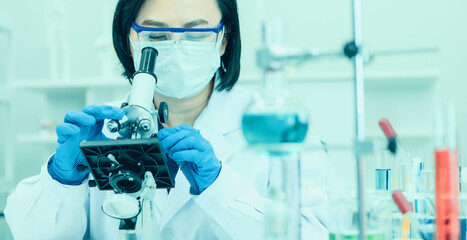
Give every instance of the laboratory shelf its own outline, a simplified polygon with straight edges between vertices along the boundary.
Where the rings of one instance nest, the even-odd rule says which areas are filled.
[[[19,134],[17,140],[22,143],[26,143],[45,144],[56,144],[57,142],[57,136],[54,134],[46,134],[39,133],[35,134]]]
[[[433,87],[440,74],[438,71],[429,70],[425,71],[417,71],[395,72],[373,72],[369,71],[364,73],[365,79],[365,87],[369,90],[397,90],[402,88],[407,89],[424,89]],[[307,75],[299,74],[293,74],[285,73],[284,75],[289,83],[295,84],[304,83],[347,83],[352,81],[353,77],[352,73],[328,73],[306,74]],[[241,77],[239,83],[247,85],[261,84],[261,77],[259,76],[250,75],[250,76]]]
[[[75,79],[68,81],[61,81],[39,80],[17,80],[13,85],[14,89],[19,90],[28,90],[48,92],[52,93],[55,92],[80,91],[84,91],[88,89],[103,88],[113,89],[116,88],[126,88],[130,89],[130,85],[128,81],[124,79],[115,79],[114,81],[102,80],[104,78],[97,77],[92,78]]]
[[[1,89],[0,92],[0,104],[8,104],[10,101],[10,95],[8,91],[3,89]],[[0,86],[2,88],[6,87],[4,86]]]

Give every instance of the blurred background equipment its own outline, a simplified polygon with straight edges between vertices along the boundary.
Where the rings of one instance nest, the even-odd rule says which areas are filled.
[[[0,185],[0,211],[4,207],[6,196],[12,192],[18,181],[36,174],[56,148],[56,137],[49,123],[60,123],[67,110],[81,110],[84,106],[120,99],[130,91],[130,84],[120,76],[121,70],[111,44],[111,23],[116,0],[106,1],[28,0],[20,2],[0,0],[0,148],[0,181],[5,184]],[[432,106],[435,102],[452,101],[456,104],[458,123],[467,122],[467,109],[465,105],[465,90],[467,86],[467,69],[464,64],[467,51],[467,32],[462,30],[463,23],[467,22],[467,2],[415,1],[396,0],[391,2],[362,1],[365,50],[370,53],[435,46],[440,51],[421,54],[401,55],[389,55],[379,58],[375,57],[365,69],[365,129],[368,138],[385,139],[377,123],[381,117],[389,118],[398,132],[397,142],[404,147],[408,157],[388,155],[393,163],[392,176],[400,180],[393,183],[393,189],[416,192],[412,197],[406,197],[416,211],[424,214],[427,227],[434,226],[433,209],[435,198],[435,168],[432,144]],[[285,79],[289,90],[309,114],[313,129],[328,146],[329,159],[336,168],[338,179],[345,189],[356,189],[356,169],[353,148],[354,140],[354,95],[352,91],[352,67],[345,58],[330,58],[310,62],[286,69]],[[318,49],[333,50],[352,39],[351,22],[351,1],[265,1],[238,0],[243,41],[242,70],[239,85],[252,90],[261,90],[262,73],[256,66],[256,52],[262,45],[260,28],[263,20],[280,17],[287,20],[284,24],[284,43],[288,46],[312,46]],[[365,157],[366,189],[372,191],[375,187],[376,155]],[[462,193],[467,174],[460,173],[461,192],[459,198],[461,236],[465,236],[465,197]],[[466,149],[467,131],[464,125],[458,124],[457,129],[459,153]],[[409,179],[413,178],[420,168],[421,190],[409,189]],[[0,239],[10,239],[4,219],[0,215]],[[395,214],[393,219],[402,218],[389,196],[378,202],[391,203]],[[367,225],[379,223],[375,217],[369,219]],[[459,162],[461,170],[465,167],[460,153]],[[373,211],[370,200],[366,212]],[[424,163],[423,170],[418,163],[421,158]],[[372,216],[384,211],[375,209]],[[349,213],[350,224],[355,213]],[[61,20],[62,27],[52,22]],[[53,28],[59,32],[55,35],[51,34]],[[54,61],[52,51],[58,51]],[[402,225],[393,223],[400,230]],[[59,2],[51,8],[52,2]]]

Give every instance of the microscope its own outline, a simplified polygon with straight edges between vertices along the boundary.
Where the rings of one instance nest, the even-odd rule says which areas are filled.
[[[160,141],[156,135],[161,123],[166,123],[168,119],[168,108],[166,103],[162,102],[157,110],[154,108],[153,99],[157,78],[154,72],[156,61],[158,54],[157,50],[151,47],[142,48],[140,66],[133,77],[131,93],[128,103],[124,103],[120,106],[126,115],[120,120],[111,120],[107,122],[106,126],[110,133],[119,133],[122,137],[114,140],[84,141],[80,144],[81,150],[86,159],[88,166],[80,170],[89,169],[95,180],[88,181],[91,188],[96,186],[101,190],[113,190],[114,194],[107,195],[102,207],[103,212],[109,216],[120,220],[119,233],[119,239],[136,239],[136,232],[142,231],[143,240],[154,239],[159,239],[159,227],[153,211],[153,202],[156,188],[173,188],[175,183],[167,163],[167,159],[160,146]]]

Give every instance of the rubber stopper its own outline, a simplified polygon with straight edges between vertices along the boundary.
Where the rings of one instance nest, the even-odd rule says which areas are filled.
[[[388,140],[394,139],[392,138],[397,138],[397,135],[391,124],[388,119],[384,118],[383,118],[379,120],[379,125]]]
[[[398,207],[402,214],[406,214],[408,212],[412,211],[412,207],[408,201],[406,200],[404,196],[400,190],[396,190],[392,193],[392,197],[394,201]]]
[[[395,138],[393,138],[389,140],[388,143],[388,147],[387,147],[389,151],[393,154],[396,154],[397,150],[397,143]]]

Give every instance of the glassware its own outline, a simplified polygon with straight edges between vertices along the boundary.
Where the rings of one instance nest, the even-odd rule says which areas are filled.
[[[436,239],[444,240],[445,239],[458,239],[459,231],[459,220],[458,222],[459,212],[458,204],[459,180],[458,155],[456,139],[456,119],[455,108],[453,104],[437,105],[435,112],[435,160],[436,182]]]
[[[392,190],[393,182],[391,164],[388,151],[379,151],[376,156],[375,177],[375,189],[378,190]]]
[[[301,219],[300,204],[300,167],[298,154],[293,154],[281,155],[273,154],[269,156],[270,167],[272,168],[270,184],[268,190],[268,194],[271,201],[267,203],[264,217],[265,225],[264,239],[270,240],[289,239],[300,239],[300,223]]]
[[[307,112],[292,102],[284,83],[283,68],[282,64],[273,64],[263,69],[263,89],[246,110],[242,119],[242,128],[245,139],[251,148],[267,155],[270,159],[269,163],[274,169],[276,173],[271,176],[271,181],[278,180],[278,184],[269,184],[269,197],[271,201],[265,213],[265,239],[300,239],[300,163],[299,152],[308,130],[308,116]],[[265,48],[280,46],[282,35],[282,25],[280,21],[273,21],[266,24],[263,28]]]
[[[328,193],[330,205],[329,211],[332,216],[332,222],[328,227],[330,240],[359,240],[357,199],[355,191],[350,192],[344,189],[337,189]],[[367,218],[366,225],[367,232],[366,237],[367,240],[380,240],[389,239],[390,231],[390,216],[392,212],[396,211],[395,207],[387,191],[377,191],[375,192],[366,192],[368,210],[366,214]]]
[[[306,136],[308,129],[308,124],[309,120],[307,111],[303,108],[290,96],[284,80],[284,75],[283,64],[279,61],[277,62],[271,61],[271,64],[263,69],[263,75],[262,88],[260,93],[256,95],[253,101],[244,113],[242,120],[242,126],[244,135],[249,145],[270,153],[274,152],[278,155],[285,155],[292,151],[297,152],[296,146],[300,147]],[[264,40],[264,48],[280,48],[282,45],[282,22],[278,20],[265,23],[263,30]]]
[[[399,156],[397,160],[396,172],[397,178],[395,186],[395,189],[398,189],[404,192],[407,191],[408,187],[408,181],[409,171],[408,163],[404,161],[406,160],[400,156]]]
[[[430,170],[426,169],[421,171],[421,192],[434,192],[435,188],[435,172],[434,170]]]
[[[467,192],[467,152],[465,151],[459,151],[459,191],[462,192]]]

